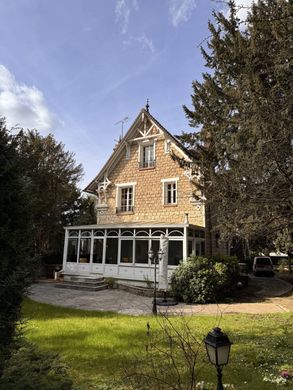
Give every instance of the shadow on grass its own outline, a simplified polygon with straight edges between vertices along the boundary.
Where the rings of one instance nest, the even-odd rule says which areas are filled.
[[[39,320],[75,318],[115,318],[118,316],[128,316],[109,311],[92,311],[80,309],[76,309],[65,307],[52,305],[44,303],[40,303],[32,300],[28,298],[26,298],[23,303],[23,311],[25,318],[29,320],[31,318]]]

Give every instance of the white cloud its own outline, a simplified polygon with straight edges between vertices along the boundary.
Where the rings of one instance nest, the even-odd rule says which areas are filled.
[[[126,34],[127,30],[128,30],[129,18],[132,11],[133,10],[137,11],[139,7],[138,5],[138,1],[136,0],[117,0],[115,8],[116,22],[120,24],[121,28],[121,32],[122,34]]]
[[[123,44],[127,46],[135,44],[139,44],[140,46],[143,50],[150,50],[153,54],[155,51],[155,47],[151,38],[147,37],[146,34],[142,34],[141,36],[137,37],[131,37],[123,42]]]
[[[237,12],[237,16],[242,22],[246,20],[247,14],[248,13],[250,8],[254,2],[254,0],[235,0],[235,5]],[[225,7],[223,11],[222,11],[226,17],[229,17],[230,13],[229,8],[227,7]]]
[[[196,8],[197,2],[196,0],[169,0],[169,15],[171,22],[174,27],[176,27],[180,24],[188,21],[190,18],[194,9]]]
[[[0,65],[0,116],[6,117],[8,127],[12,127],[18,125],[25,128],[35,128],[41,131],[47,132],[53,130],[58,123],[56,116],[50,112],[46,105],[42,92],[34,86],[29,87],[28,85],[18,83],[15,78],[4,65]]]

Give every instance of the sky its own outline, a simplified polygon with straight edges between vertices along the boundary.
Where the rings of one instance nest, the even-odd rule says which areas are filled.
[[[149,98],[150,113],[172,133],[177,134],[190,130],[182,108],[184,104],[191,108],[192,80],[200,80],[205,68],[199,45],[209,36],[208,19],[212,20],[212,9],[228,12],[223,1],[211,0],[0,0],[0,116],[6,117],[8,128],[17,125],[24,128],[37,128],[43,136],[53,132],[56,139],[65,144],[65,149],[74,153],[77,163],[82,163],[85,174],[79,187],[84,188],[96,175],[109,157],[121,132],[121,123],[116,123],[126,117],[130,118],[123,126],[126,132]],[[237,4],[245,6],[239,10],[239,18],[244,18],[251,0],[236,0]]]

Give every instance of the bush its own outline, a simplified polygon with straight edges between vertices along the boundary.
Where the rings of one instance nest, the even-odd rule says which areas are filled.
[[[22,346],[13,353],[0,379],[0,390],[68,390],[72,389],[72,381],[67,375],[65,366],[61,363],[56,354],[51,354],[38,351],[34,346],[22,340]]]
[[[239,266],[236,258],[225,256],[210,259],[193,256],[188,258],[186,262],[182,262],[173,273],[171,279],[171,286],[173,294],[177,299],[182,300],[186,303],[203,303],[216,302],[232,295],[236,287],[239,276]]]

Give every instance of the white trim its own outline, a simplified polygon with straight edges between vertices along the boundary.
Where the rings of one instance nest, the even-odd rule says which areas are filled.
[[[129,143],[126,143],[125,159],[128,160],[131,158],[131,147]]]
[[[177,181],[175,182],[179,181],[179,177],[174,177],[176,178],[161,179],[161,181],[162,183],[167,182],[172,182]]]
[[[132,143],[133,142],[140,142],[147,141],[151,142],[151,141],[153,138],[158,139],[163,139],[161,134],[152,134],[154,135],[149,135],[145,137],[139,137],[128,140],[128,142]]]
[[[130,186],[133,190],[132,203],[132,207],[134,207],[135,199],[135,187],[137,183],[138,182],[132,182],[128,183],[122,183],[116,184],[116,208],[122,207],[121,206],[121,190],[124,188],[130,188]]]
[[[116,184],[116,187],[125,187],[134,186],[138,183],[136,182],[131,182],[127,183],[122,183]]]
[[[64,270],[67,262],[67,256],[69,237],[69,231],[70,230],[66,229],[65,232],[64,246],[63,257],[63,268]]]
[[[156,161],[156,145],[157,139],[151,140],[146,139],[139,142],[138,155],[138,160],[139,164],[143,163],[144,157],[144,148],[152,146],[153,150],[153,161]],[[150,161],[152,160],[147,160]]]
[[[155,222],[151,223],[139,223],[135,222],[131,223],[126,223],[120,222],[122,223],[110,224],[97,224],[85,225],[67,226],[63,228],[66,230],[88,230],[92,229],[97,230],[107,229],[130,228],[139,228],[139,229],[143,228],[147,229],[148,228],[160,228],[158,227],[165,228],[182,228],[186,226],[186,224],[182,223],[159,223]],[[189,224],[191,228],[204,231],[205,227],[197,225]]]
[[[170,139],[165,139],[164,144],[164,153],[166,154],[170,154],[171,147],[171,143],[172,144]]]
[[[170,206],[174,205],[173,206],[178,204],[178,184],[179,178],[174,178],[172,179],[161,179],[162,185],[162,204],[165,205]],[[167,200],[167,186],[170,184],[175,184],[176,186],[176,202],[173,202],[169,203],[165,200]],[[173,192],[172,193],[172,198],[173,196]],[[173,189],[171,190],[173,191]]]

